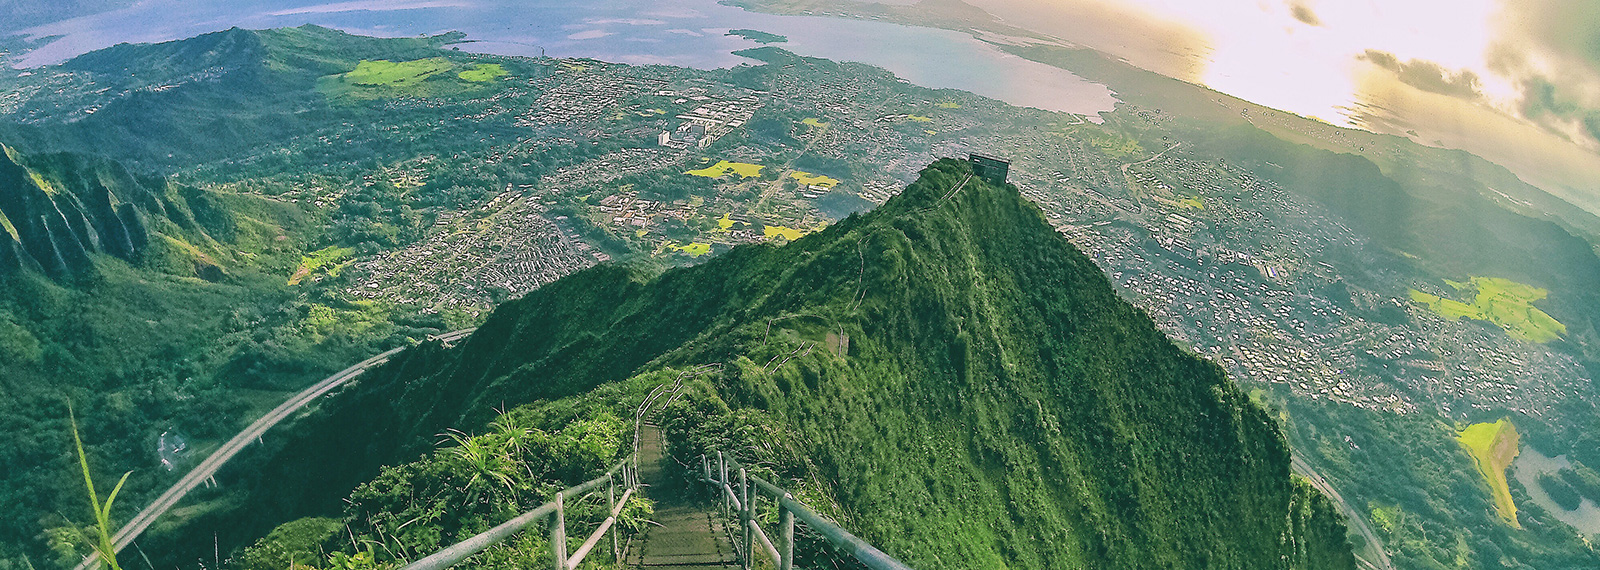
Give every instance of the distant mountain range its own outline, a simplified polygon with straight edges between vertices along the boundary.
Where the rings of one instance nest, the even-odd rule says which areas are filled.
[[[120,164],[104,159],[67,153],[25,157],[9,146],[0,145],[0,228],[0,277],[32,270],[62,281],[91,276],[95,269],[91,254],[105,254],[136,265],[168,261],[152,259],[158,256],[187,256],[190,267],[179,272],[217,280],[224,270],[190,242],[211,242],[213,233],[230,240],[234,230],[231,212],[210,194],[191,187],[167,183],[164,179],[135,176]]]

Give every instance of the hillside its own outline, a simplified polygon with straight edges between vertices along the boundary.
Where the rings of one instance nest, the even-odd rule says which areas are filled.
[[[68,530],[83,503],[82,488],[71,484],[75,459],[61,452],[71,446],[65,407],[74,405],[95,464],[135,471],[122,495],[130,506],[147,502],[190,464],[196,448],[208,447],[281,399],[281,395],[386,345],[391,347],[444,328],[443,322],[406,321],[428,329],[393,324],[372,307],[327,298],[316,283],[292,288],[284,280],[325,232],[312,214],[283,201],[198,187],[134,170],[102,157],[68,153],[26,154],[0,143],[0,426],[8,435],[0,445],[0,501],[10,506],[0,521],[0,567],[53,566],[73,559]],[[173,442],[187,442],[183,452],[172,452]]]
[[[144,541],[144,552],[163,552],[156,564],[189,559],[218,540],[226,551],[262,537],[274,526],[300,517],[338,515],[347,494],[380,470],[429,451],[445,428],[482,429],[499,409],[581,395],[611,383],[635,386],[663,368],[721,363],[722,373],[705,378],[703,393],[678,406],[668,428],[681,455],[705,444],[707,425],[743,425],[729,445],[750,449],[777,472],[837,503],[837,514],[859,533],[919,568],[1354,568],[1342,522],[1328,501],[1289,474],[1289,450],[1271,418],[1239,392],[1219,368],[1179,349],[1112,289],[1104,274],[1046,223],[1040,211],[1011,188],[964,180],[966,163],[945,159],[924,170],[921,179],[884,205],[783,247],[742,246],[705,264],[663,272],[640,266],[605,265],[570,276],[503,305],[459,348],[423,345],[361,379],[219,476],[225,488],[250,489],[220,498],[231,507],[171,525]]]

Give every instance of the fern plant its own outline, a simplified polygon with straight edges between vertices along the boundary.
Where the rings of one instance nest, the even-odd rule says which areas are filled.
[[[93,546],[96,556],[112,570],[121,570],[117,560],[110,519],[110,513],[114,501],[132,471],[125,473],[108,496],[102,506],[95,488],[74,414],[69,404],[69,413],[79,462],[84,478],[87,491],[95,517],[95,526],[98,535],[97,540],[82,536],[83,540]]]

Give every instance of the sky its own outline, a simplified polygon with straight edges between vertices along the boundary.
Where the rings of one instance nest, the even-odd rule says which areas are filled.
[[[1600,0],[1028,0],[967,0],[1014,25],[1057,36],[1120,56],[1137,66],[1199,83],[1253,102],[1342,125],[1407,136],[1425,144],[1468,150],[1499,162],[1531,181],[1574,201],[1600,208]]]

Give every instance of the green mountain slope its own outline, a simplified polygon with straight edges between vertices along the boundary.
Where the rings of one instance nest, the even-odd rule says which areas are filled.
[[[724,401],[676,419],[672,433],[694,432],[694,422],[759,416],[775,436],[761,447],[790,449],[809,466],[779,466],[809,478],[860,534],[920,568],[1354,568],[1342,521],[1326,499],[1289,474],[1289,449],[1271,419],[1242,396],[1220,369],[1175,347],[1143,314],[1118,297],[1098,268],[1047,225],[1041,213],[1014,190],[969,180],[965,163],[945,159],[926,169],[919,181],[881,207],[783,247],[745,245],[700,266],[666,271],[606,265],[576,274],[503,305],[459,348],[423,345],[359,380],[218,478],[241,491],[221,501],[237,507],[167,527],[143,544],[164,559],[187,560],[200,550],[242,546],[283,521],[341,510],[341,498],[384,466],[417,457],[448,427],[484,427],[495,409],[574,395],[666,367],[722,363],[706,401]]]
[[[129,510],[145,505],[194,463],[195,449],[205,450],[304,385],[373,352],[443,329],[443,322],[413,322],[425,330],[393,324],[379,308],[327,298],[316,283],[293,287],[284,281],[325,231],[313,213],[285,201],[191,186],[131,171],[116,161],[71,153],[25,154],[0,143],[0,431],[0,502],[8,506],[0,521],[0,568],[52,567],[51,561],[74,560],[68,524],[83,512],[83,487],[73,482],[78,469],[65,413],[69,400],[76,409],[92,461],[98,468],[134,470],[121,496]],[[157,453],[164,436],[166,442],[186,441],[185,452]]]

